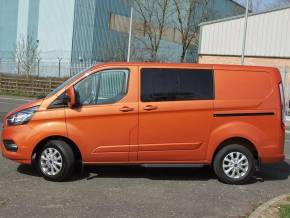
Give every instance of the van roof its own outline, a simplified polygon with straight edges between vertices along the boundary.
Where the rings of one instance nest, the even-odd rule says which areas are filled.
[[[134,66],[155,67],[190,67],[197,68],[218,69],[239,70],[264,71],[270,71],[274,70],[277,71],[277,68],[271,67],[257,66],[237,65],[216,64],[202,64],[182,63],[168,63],[138,62],[106,62],[108,63],[97,64],[91,68],[93,69],[99,67],[120,66]]]

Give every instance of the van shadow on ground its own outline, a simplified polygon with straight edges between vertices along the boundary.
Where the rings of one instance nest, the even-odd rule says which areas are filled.
[[[170,167],[172,166],[166,167],[156,166],[152,167],[138,166],[85,166],[82,171],[80,166],[77,171],[73,177],[71,181],[76,181],[85,179],[90,180],[100,178],[145,178],[155,180],[180,180],[205,181],[213,179],[217,179],[216,177],[210,168],[206,166],[200,167],[193,167],[195,166],[187,167]],[[249,183],[253,183],[267,181],[283,180],[287,180],[290,174],[290,166],[288,162],[284,162],[277,165],[266,165],[261,167],[261,168],[249,182]],[[28,165],[19,165],[17,169],[18,172],[24,174],[32,176],[39,176],[39,175],[34,168]]]

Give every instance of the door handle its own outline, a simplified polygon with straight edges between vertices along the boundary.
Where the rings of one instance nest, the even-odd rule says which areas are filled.
[[[134,110],[135,109],[127,106],[125,106],[119,109],[121,110],[119,111],[124,112],[129,112]]]
[[[158,107],[156,106],[150,105],[148,105],[144,107],[144,110],[149,111],[158,109]]]

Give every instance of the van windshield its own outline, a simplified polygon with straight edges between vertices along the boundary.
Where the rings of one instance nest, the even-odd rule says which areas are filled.
[[[63,88],[67,85],[71,83],[73,81],[80,77],[84,72],[79,72],[81,73],[78,73],[73,76],[69,78],[56,88],[47,95],[46,98],[51,96],[53,95]]]
[[[94,66],[93,66],[91,67],[90,67],[81,72],[80,72],[69,78],[56,88],[47,95],[46,98],[51,96],[53,95],[66,86],[72,82],[80,77],[87,72],[88,72],[94,68]]]

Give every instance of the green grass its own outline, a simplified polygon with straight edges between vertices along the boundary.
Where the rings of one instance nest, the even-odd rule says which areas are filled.
[[[290,205],[281,205],[279,209],[280,218],[290,218]]]

